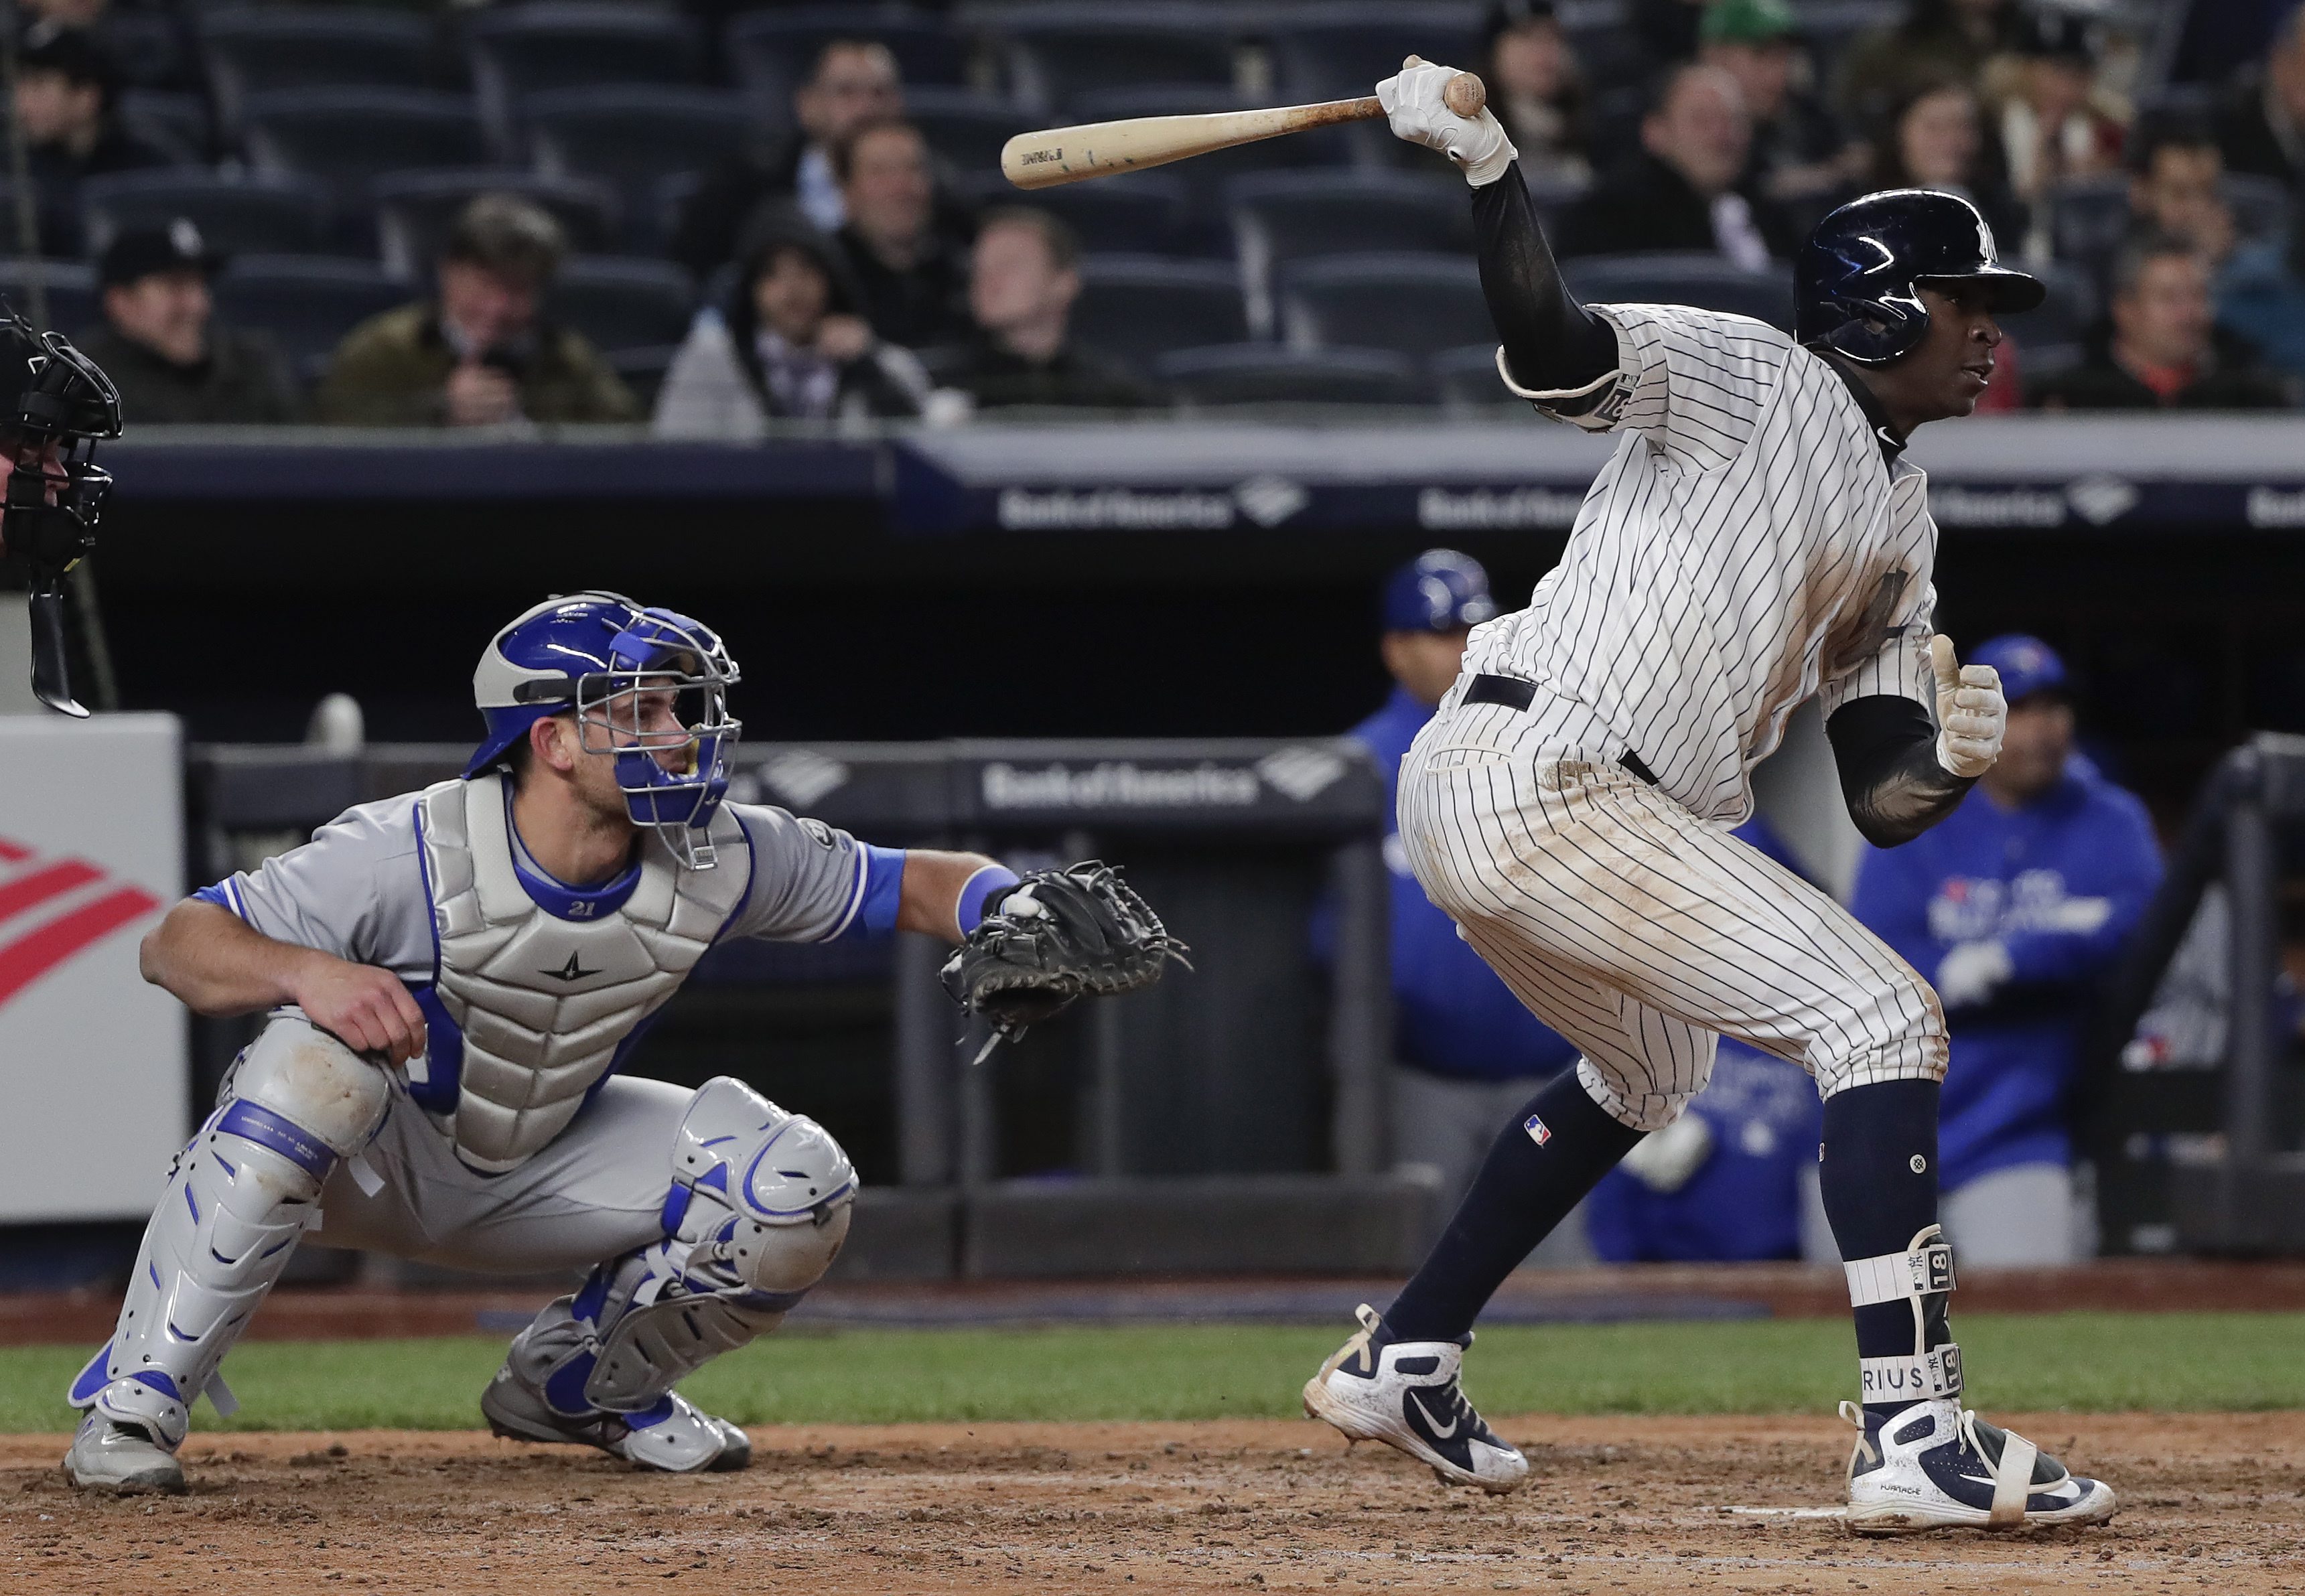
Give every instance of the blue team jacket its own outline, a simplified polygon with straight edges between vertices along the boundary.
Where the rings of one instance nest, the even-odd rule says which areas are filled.
[[[1927,978],[1960,943],[1996,938],[2007,947],[2014,972],[2010,981],[1981,1006],[1949,1012],[1950,1065],[1943,1092],[1940,1141],[1941,1187],[1948,1192],[1988,1173],[2021,1163],[2069,1162],[2072,1152],[2063,1111],[2093,985],[2114,963],[2162,875],[2159,850],[2144,805],[2077,755],[2059,785],[2014,814],[1974,789],[1944,821],[1909,843],[1887,851],[1867,848],[1860,858],[1851,904],[1854,914]]]
[[[1396,1025],[1396,1057],[1402,1062],[1441,1076],[1484,1081],[1552,1075],[1574,1063],[1578,1049],[1531,1014],[1474,950],[1459,938],[1454,921],[1428,900],[1409,870],[1393,813],[1400,762],[1433,710],[1398,686],[1382,709],[1346,734],[1369,749],[1386,781],[1388,797],[1383,848],[1391,887],[1391,947]]]

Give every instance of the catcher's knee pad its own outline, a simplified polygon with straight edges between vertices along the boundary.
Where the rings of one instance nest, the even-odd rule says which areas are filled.
[[[1930,1398],[1958,1397],[1963,1391],[1960,1348],[1949,1337],[1949,1297],[1955,1286],[1952,1251],[1939,1226],[1931,1225],[1916,1234],[1907,1251],[1846,1262],[1845,1269],[1852,1305],[1858,1308],[1901,1301],[1909,1302],[1914,1329],[1914,1350],[1910,1355],[1859,1358],[1862,1400],[1868,1405],[1899,1404]]]
[[[575,1296],[553,1304],[515,1344],[510,1367],[560,1412],[643,1412],[703,1363],[771,1330],[830,1267],[847,1233],[857,1181],[846,1153],[813,1119],[787,1113],[737,1080],[722,1077],[698,1091],[676,1137],[673,1184],[663,1212],[666,1239],[602,1265]]]
[[[68,1393],[73,1406],[96,1408],[115,1421],[138,1424],[170,1448],[180,1443],[188,1427],[190,1405],[205,1390],[222,1412],[232,1411],[217,1367],[285,1264],[311,1215],[322,1184],[341,1159],[360,1151],[380,1124],[390,1095],[384,1073],[300,1018],[272,1022],[237,1062],[220,1105],[176,1159],[142,1243],[115,1337],[82,1370]]]

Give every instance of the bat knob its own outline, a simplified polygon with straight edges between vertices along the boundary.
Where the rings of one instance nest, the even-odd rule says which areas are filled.
[[[1442,98],[1445,107],[1454,115],[1469,119],[1480,115],[1485,103],[1485,86],[1478,76],[1469,72],[1459,72],[1444,88]]]

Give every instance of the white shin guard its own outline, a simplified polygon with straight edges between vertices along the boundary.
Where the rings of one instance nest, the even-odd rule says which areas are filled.
[[[164,1193],[145,1233],[115,1337],[81,1371],[68,1393],[71,1405],[144,1430],[158,1444],[174,1450],[188,1431],[190,1405],[205,1391],[221,1413],[234,1406],[218,1372],[222,1360],[280,1274],[312,1217],[320,1188],[338,1160],[360,1152],[382,1122],[390,1092],[385,1073],[299,1017],[275,1018],[236,1064],[220,1105],[173,1163]]]
[[[562,1414],[643,1412],[662,1400],[676,1382],[709,1361],[772,1330],[830,1267],[847,1233],[856,1182],[846,1153],[812,1119],[786,1113],[734,1078],[720,1077],[700,1088],[680,1128],[664,1217],[667,1238],[599,1266],[580,1293],[556,1301],[515,1340],[507,1360],[514,1375]]]
[[[1853,1308],[1909,1300],[1914,1323],[1914,1350],[1910,1355],[1859,1358],[1861,1400],[1867,1405],[1892,1405],[1937,1398],[1959,1398],[1962,1389],[1960,1346],[1946,1337],[1948,1298],[1955,1285],[1952,1253],[1940,1227],[1932,1225],[1917,1234],[1906,1251],[1850,1262],[1844,1265]]]

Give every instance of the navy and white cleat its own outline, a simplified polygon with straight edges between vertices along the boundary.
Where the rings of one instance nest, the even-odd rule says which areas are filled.
[[[677,1473],[725,1472],[744,1469],[751,1460],[750,1439],[741,1427],[702,1412],[677,1394],[668,1393],[642,1412],[625,1413],[600,1410],[580,1414],[562,1413],[504,1368],[483,1392],[481,1406],[493,1433],[506,1439],[591,1446],[645,1468]]]
[[[1918,1402],[1881,1421],[1849,1401],[1841,1405],[1841,1413],[1861,1430],[1848,1468],[1848,1527],[1856,1534],[1889,1535],[1947,1527],[2007,1529],[2030,1524],[2094,1524],[2111,1519],[2116,1509],[2115,1493],[2102,1481],[2074,1476],[2057,1460],[2039,1451],[2033,1443],[1980,1420],[1953,1397]]]
[[[143,1428],[113,1420],[99,1413],[89,1412],[83,1418],[63,1464],[68,1481],[79,1489],[124,1494],[147,1492],[182,1493],[186,1490],[185,1478],[174,1453],[154,1441]]]
[[[1525,1482],[1528,1470],[1521,1453],[1494,1434],[1462,1394],[1459,1380],[1465,1341],[1406,1342],[1395,1340],[1376,1312],[1365,1303],[1356,1311],[1363,1327],[1303,1388],[1306,1416],[1324,1420],[1351,1440],[1377,1439],[1427,1464],[1444,1482],[1473,1485],[1493,1493],[1510,1492]]]

